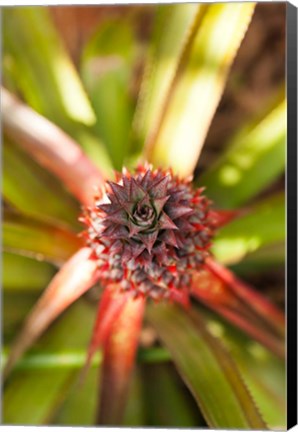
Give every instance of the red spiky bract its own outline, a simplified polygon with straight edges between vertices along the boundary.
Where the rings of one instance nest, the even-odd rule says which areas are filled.
[[[158,300],[162,298],[176,298],[178,289],[181,293],[188,293],[193,271],[200,269],[209,253],[210,241],[213,234],[213,219],[209,210],[210,203],[202,193],[202,188],[196,190],[192,188],[190,179],[180,179],[169,170],[153,169],[148,165],[137,167],[133,175],[124,169],[122,175],[116,174],[116,182],[107,182],[104,196],[100,199],[95,199],[94,206],[85,210],[82,220],[89,227],[85,234],[87,243],[92,249],[100,271],[102,281],[107,284],[116,282],[122,291],[132,291],[136,297],[142,295]]]

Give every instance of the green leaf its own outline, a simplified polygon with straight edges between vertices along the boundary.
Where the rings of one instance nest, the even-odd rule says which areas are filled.
[[[214,240],[212,250],[217,260],[225,264],[234,264],[239,262],[247,256],[257,251],[261,251],[265,247],[269,247],[285,240],[285,198],[284,194],[281,194],[268,198],[257,204],[249,210],[244,216],[236,218],[229,224],[225,226],[219,231]]]
[[[132,23],[128,19],[122,18],[107,21],[103,23],[95,34],[87,44],[83,53],[81,70],[82,78],[89,94],[97,119],[94,129],[96,133],[101,139],[110,155],[115,168],[121,170],[123,161],[129,150],[129,144],[133,110],[133,101],[129,87],[132,79],[132,73],[136,52],[136,46]]]
[[[209,426],[214,428],[265,429],[266,427],[257,410],[246,388],[234,363],[228,353],[216,339],[207,331],[204,320],[194,311],[185,312],[172,305],[155,305],[149,308],[148,317],[162,341],[170,351],[180,374],[195,398]]]
[[[202,312],[207,322],[208,330],[225,345],[233,357],[252,395],[256,402],[263,417],[271,429],[284,429],[286,424],[285,381],[286,377],[285,370],[285,363],[272,354],[260,345],[246,337],[237,329],[228,324],[217,315],[204,309]]]
[[[24,355],[16,365],[15,370],[30,370],[61,369],[70,369],[68,368],[77,369],[81,369],[84,365],[86,361],[86,350],[70,350],[55,352],[41,352],[35,349],[34,352],[30,353]],[[96,354],[92,360],[91,366],[96,368],[100,365],[102,360],[101,355]],[[7,348],[2,352],[3,360],[7,360]]]
[[[6,200],[19,210],[27,215],[32,216],[43,221],[51,221],[60,224],[68,224],[74,228],[78,228],[80,226],[77,219],[80,212],[79,204],[62,188],[60,183],[52,176],[44,170],[25,153],[10,142],[5,139],[3,149],[3,194]]]
[[[189,41],[184,48],[186,52],[182,53],[171,93],[167,99],[167,104],[164,109],[163,120],[159,122],[160,126],[154,133],[147,144],[147,155],[154,164],[158,165],[171,166],[175,171],[184,176],[192,174],[196,164],[212,119],[222,94],[230,67],[232,63],[249,24],[254,8],[254,3],[220,4],[209,5],[205,15],[197,17],[196,24],[192,27],[189,37]]]
[[[16,370],[7,383],[4,389],[3,406],[3,422],[6,424],[27,424],[40,425],[49,423],[52,417],[65,398],[75,380],[77,375],[73,368],[45,370],[40,369],[30,370]],[[78,302],[62,317],[56,322],[39,343],[39,349],[43,349],[47,352],[72,349],[84,348],[88,339],[88,335],[91,331],[93,318],[93,313],[90,313],[90,306],[83,302]]]
[[[97,166],[105,171],[111,169],[111,162],[106,150],[100,140],[88,130],[88,126],[93,125],[96,120],[95,115],[79,76],[71,60],[55,27],[49,12],[46,8],[37,7],[16,8],[3,11],[4,35],[3,71],[4,85],[15,94],[21,93],[25,101],[34,109],[58,125],[80,143],[84,150]]]
[[[59,265],[63,262],[77,250],[81,247],[82,242],[74,233],[43,222],[36,221],[19,215],[5,212],[3,224],[3,247],[5,251],[11,252],[41,260],[45,260]]]
[[[142,366],[143,378],[143,391],[145,400],[146,416],[146,425],[150,427],[154,426],[157,427],[193,428],[198,426],[198,421],[199,415],[196,416],[192,410],[192,406],[185,394],[185,391],[177,379],[177,377],[169,367],[169,364],[151,364]]]
[[[43,7],[16,7],[3,10],[3,31],[5,68],[4,69],[4,83],[7,76],[14,81],[28,103],[35,109],[61,126],[70,126],[72,121],[90,125],[94,123],[95,117],[77,73],[50,18],[49,10]]]
[[[34,353],[29,353],[22,357],[16,365],[15,368],[19,370],[28,369],[33,369],[37,367],[40,369],[44,369],[60,367],[82,368],[84,366],[86,359],[86,350],[80,350],[55,353],[44,353],[34,350]],[[18,309],[15,310],[17,316],[16,320],[22,320],[30,310],[30,307],[34,302],[38,298],[35,293],[17,293],[5,292],[5,301],[7,297],[7,320],[4,319],[5,323],[9,321],[14,322],[14,319],[8,319],[12,312],[13,304],[15,303],[20,305],[20,310],[18,314]],[[168,350],[162,347],[154,348],[140,348],[138,354],[138,361],[144,363],[150,364],[155,363],[167,362],[171,360],[171,356]],[[97,352],[92,358],[90,363],[90,367],[98,367],[102,360],[101,352]],[[5,350],[2,354],[5,361],[7,357],[7,353]],[[29,307],[26,303],[26,296],[28,296],[28,301]],[[17,300],[19,295],[20,301],[18,302]],[[27,305],[22,309],[23,304]]]
[[[231,269],[238,274],[254,273],[274,268],[277,269],[284,269],[285,259],[285,242],[281,242],[273,243],[262,247],[254,252],[248,254],[240,261],[238,263],[231,266]]]
[[[99,389],[98,376],[98,371],[96,367],[89,370],[84,382],[79,385],[76,381],[72,387],[67,398],[55,417],[53,424],[60,425],[87,426],[95,425],[96,413],[96,400]],[[143,401],[141,391],[141,384],[139,374],[134,373],[129,392],[124,422],[124,426],[138,426],[145,425],[143,418]]]
[[[4,290],[2,297],[2,330],[3,344],[8,344],[14,337],[16,333],[19,329],[28,312],[29,312],[38,298],[39,294],[38,292],[28,291],[14,291]],[[6,361],[7,356],[7,352],[3,352],[1,356],[1,369]]]
[[[84,152],[88,157],[100,171],[105,179],[112,179],[114,176],[114,171],[112,162],[108,150],[102,141],[99,137],[96,131],[92,132],[86,129],[80,128],[81,129],[74,132],[76,133],[72,133],[82,148]]]
[[[55,270],[53,266],[45,262],[41,262],[22,256],[4,252],[3,255],[3,260],[2,264],[3,274],[2,282],[4,290],[15,291],[38,291],[42,288],[46,287],[54,274]]]
[[[53,425],[83,426],[85,427],[94,425],[96,416],[96,397],[98,390],[98,370],[94,368],[89,370],[83,383],[73,382],[65,401],[60,408],[53,420]]]
[[[133,372],[129,390],[128,398],[124,414],[123,422],[123,426],[136,427],[147,426],[145,419],[145,402],[143,396],[143,384],[141,374],[139,369],[135,368]]]
[[[208,195],[219,207],[234,208],[246,202],[252,198],[265,188],[280,175],[282,174],[285,168],[286,119],[286,101],[285,99],[259,120],[251,122],[240,129],[231,140],[226,151],[200,178],[200,183],[206,186]]]
[[[54,320],[68,308],[71,304],[77,300],[98,281],[98,271],[96,261],[90,258],[92,251],[87,247],[82,247],[68,260],[56,274],[42,294],[34,307],[30,312],[20,331],[12,344],[6,364],[2,376],[7,377],[15,364],[22,356],[48,328]]]
[[[141,148],[146,139],[150,130],[155,129],[162,112],[166,97],[176,72],[177,67],[191,28],[195,20],[198,11],[204,7],[197,4],[184,4],[158,5],[155,14],[153,33],[151,43],[148,50],[148,54],[140,92],[134,120],[134,126],[139,148]]]
[[[59,404],[61,399],[74,376],[73,372],[59,370],[51,373],[41,371],[27,372],[23,372],[15,376],[11,381],[4,394],[3,409],[3,420],[4,424],[9,424],[40,425],[45,424],[49,421],[56,404]]]
[[[171,358],[170,354],[166,348],[162,347],[151,347],[149,348],[139,348],[137,358],[137,360],[141,362],[152,363],[169,361]]]

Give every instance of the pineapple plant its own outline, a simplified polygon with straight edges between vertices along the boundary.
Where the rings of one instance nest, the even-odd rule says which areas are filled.
[[[269,185],[281,178],[284,168],[285,138],[285,107],[283,74],[259,113],[239,124],[216,160],[202,168],[199,161],[206,156],[203,146],[219,114],[217,108],[230,75],[237,81],[232,65],[250,28],[263,12],[261,4],[208,4],[81,8],[79,13],[97,15],[92,35],[82,33],[79,56],[73,54],[56,21],[60,13],[70,20],[71,8],[16,8],[3,10],[4,35],[2,107],[4,138],[4,301],[3,404],[4,423],[31,424],[174,426],[257,429],[278,428],[285,423],[284,378],[284,315],[280,303],[249,284],[249,268],[282,267],[284,242],[284,196],[282,191],[270,196]],[[257,195],[267,188],[267,195]]]

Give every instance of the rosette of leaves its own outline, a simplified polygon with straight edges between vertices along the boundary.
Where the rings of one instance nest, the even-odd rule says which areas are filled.
[[[284,316],[274,299],[248,284],[251,269],[262,271],[273,266],[282,268],[284,256],[284,193],[259,195],[283,174],[285,146],[285,103],[279,90],[271,98],[270,104],[237,126],[225,146],[199,176],[195,170],[238,50],[253,19],[254,3],[238,4],[133,6],[122,9],[96,8],[91,12],[100,12],[100,19],[92,34],[84,38],[75,64],[54,23],[52,10],[48,8],[16,8],[3,10],[4,33],[2,106],[4,139],[4,236],[4,352],[3,421],[10,424],[125,425],[257,429],[285,427],[284,374]],[[149,23],[145,32],[138,24]],[[81,8],[82,20],[86,9]]]

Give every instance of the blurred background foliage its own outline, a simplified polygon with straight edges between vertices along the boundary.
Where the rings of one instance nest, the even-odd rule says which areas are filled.
[[[259,4],[243,40],[236,23],[240,15],[249,22],[250,17],[218,5],[199,7],[195,4],[162,6],[152,5],[81,7],[16,7],[3,9],[3,83],[6,88],[61,128],[77,141],[92,160],[107,176],[124,165],[132,167],[144,154],[156,163],[171,164],[181,175],[195,172],[194,183],[206,186],[207,194],[218,208],[245,208],[245,214],[219,231],[213,246],[215,257],[254,285],[280,307],[284,307],[284,265],[285,217],[284,176],[286,134],[284,89],[285,69],[285,4]],[[4,353],[31,308],[60,265],[79,245],[68,233],[82,230],[77,221],[80,206],[53,175],[45,171],[7,135],[4,130],[3,162],[4,174],[3,335]],[[97,390],[97,368],[92,366],[84,384],[78,383],[78,375],[92,328],[98,291],[95,287],[60,317],[19,364],[4,388],[3,421],[12,424],[46,424],[93,425]],[[205,427],[206,420],[174,367],[168,351],[159,345],[154,324],[162,320],[163,315],[149,310],[141,336],[138,358],[125,416],[124,425],[179,427]],[[201,305],[196,304],[206,319],[210,332],[222,341],[235,360],[252,395],[269,427],[279,429],[285,426],[285,387],[284,362]],[[193,50],[186,60],[182,55],[188,42]],[[178,117],[183,117],[184,126],[179,132],[175,128]],[[193,112],[199,113],[194,125],[187,123]],[[99,354],[92,363],[95,367],[101,360]],[[231,57],[231,70],[225,63]],[[184,133],[186,146],[180,144]],[[193,323],[186,324],[191,332]],[[194,98],[183,98],[191,93]]]

